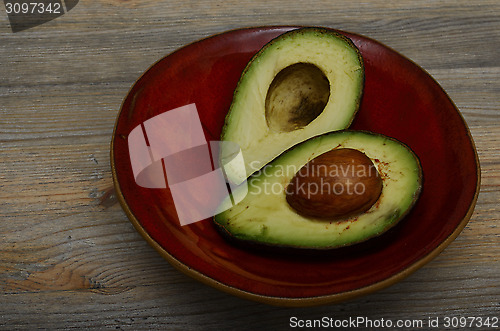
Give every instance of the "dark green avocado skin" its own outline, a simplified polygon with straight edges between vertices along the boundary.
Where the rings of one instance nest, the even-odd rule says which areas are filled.
[[[375,251],[383,249],[388,246],[399,236],[400,230],[400,226],[393,226],[380,235],[352,244],[338,247],[319,247],[315,248],[311,247],[285,246],[286,245],[269,244],[253,240],[249,240],[239,239],[235,237],[223,227],[216,222],[212,222],[215,229],[228,243],[243,250],[251,252],[258,255],[269,256],[270,254],[279,258],[289,258],[294,261],[301,259],[308,261],[311,259],[337,258],[344,258],[347,256],[353,256],[363,254],[368,251]],[[400,223],[403,223],[405,216],[404,214]]]

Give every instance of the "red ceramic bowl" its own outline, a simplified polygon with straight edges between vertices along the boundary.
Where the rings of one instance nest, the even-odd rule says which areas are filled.
[[[335,252],[324,252],[311,256],[293,253],[266,252],[247,249],[230,244],[220,236],[209,219],[185,226],[180,226],[169,189],[150,189],[139,187],[134,181],[127,142],[127,138],[132,129],[149,119],[167,110],[194,103],[197,107],[207,140],[218,140],[240,74],[249,60],[266,42],[295,27],[263,27],[230,31],[202,40],[182,48],[157,62],[136,82],[125,99],[117,119],[111,146],[112,170],[116,191],[122,206],[135,227],[154,248],[176,268],[202,282],[238,296],[277,305],[300,306],[342,301],[383,288],[404,278],[438,255],[464,228],[473,211],[480,185],[480,171],[477,154],[469,130],[456,107],[436,81],[414,63],[384,45],[363,36],[342,32],[353,40],[363,55],[366,73],[364,94],[360,110],[351,128],[373,131],[393,137],[407,144],[420,157],[424,178],[423,191],[418,202],[410,214],[390,232],[363,245]]]

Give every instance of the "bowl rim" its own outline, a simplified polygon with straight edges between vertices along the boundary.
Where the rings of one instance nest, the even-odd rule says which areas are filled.
[[[413,61],[385,44],[373,39],[357,33],[326,27],[318,27],[336,31],[350,35],[358,36],[376,43],[390,51],[396,53],[417,67],[430,77],[450,102],[462,121],[473,150],[477,170],[476,175],[477,182],[473,198],[465,215],[453,232],[435,248],[426,255],[413,263],[409,266],[387,278],[372,284],[354,290],[317,296],[295,298],[263,295],[254,293],[225,284],[194,269],[183,263],[173,256],[151,237],[134,214],[127,203],[119,184],[114,155],[114,149],[117,127],[126,97],[123,100],[116,118],[110,145],[110,163],[115,194],[123,210],[138,233],[172,266],[186,275],[204,284],[238,297],[275,306],[288,307],[303,307],[339,303],[372,293],[388,287],[406,278],[438,256],[463,231],[473,214],[481,186],[481,171],[479,159],[475,143],[465,119],[453,101],[441,86],[428,72]],[[301,28],[307,26],[283,25],[271,25],[267,26],[257,26],[231,29],[202,38],[189,43],[167,54],[148,67],[133,83],[126,94],[128,96],[136,84],[154,67],[163,59],[195,43],[218,36],[244,30],[293,29]]]

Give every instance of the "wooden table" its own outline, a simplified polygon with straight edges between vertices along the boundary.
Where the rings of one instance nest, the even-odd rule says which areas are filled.
[[[0,5],[0,292],[0,326],[6,329],[58,328],[175,329],[288,328],[291,315],[303,319],[327,317],[345,319],[362,316],[372,319],[413,319],[424,320],[449,317],[500,317],[500,148],[500,4],[499,0],[479,1],[452,0],[442,1],[320,1],[256,0],[251,2],[202,0],[140,1],[97,0],[82,1],[67,14],[43,25],[18,33],[11,33],[4,7]],[[109,145],[115,120],[122,101],[132,84],[154,62],[183,45],[224,30],[257,25],[298,25],[326,26],[363,34],[383,42],[421,65],[442,85],[465,117],[476,143],[482,167],[482,187],[474,214],[464,231],[440,256],[405,280],[382,291],[342,304],[300,309],[277,308],[233,297],[188,278],[166,263],[133,228],[113,195],[109,156]]]

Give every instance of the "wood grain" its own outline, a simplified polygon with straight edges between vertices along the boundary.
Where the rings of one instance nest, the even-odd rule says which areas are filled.
[[[205,0],[139,1],[82,1],[66,15],[36,28],[15,34],[10,31],[7,15],[0,9],[0,329],[60,328],[173,329],[287,329],[291,315],[305,320],[327,316],[339,319],[362,316],[374,319],[420,319],[468,316],[500,316],[500,147],[500,55],[500,1],[442,1],[309,1],[259,0],[246,3],[232,0],[217,2]],[[475,212],[462,234],[436,259],[405,280],[380,292],[342,304],[302,309],[284,309],[238,299],[193,281],[169,266],[134,230],[113,195],[109,159],[109,145],[115,119],[123,98],[136,79],[151,65],[165,55],[186,44],[219,32],[248,26],[284,24],[328,26],[370,36],[397,50],[427,70],[446,90],[466,119],[476,143],[482,169],[482,185]]]

